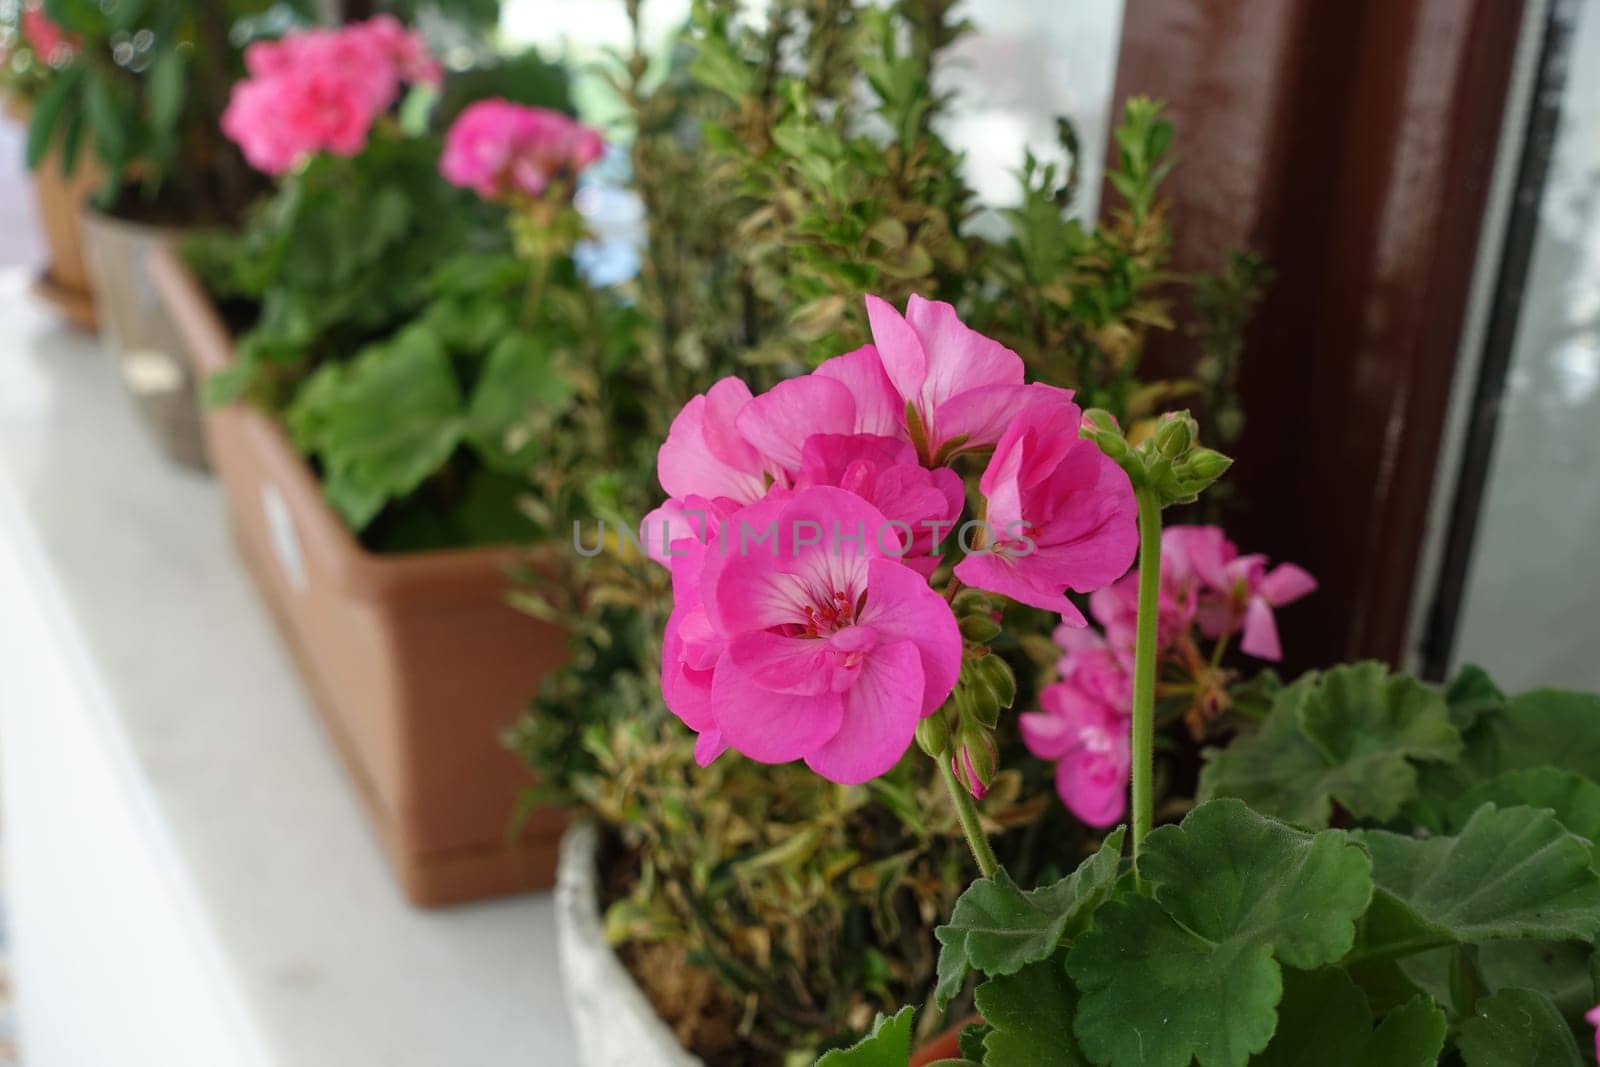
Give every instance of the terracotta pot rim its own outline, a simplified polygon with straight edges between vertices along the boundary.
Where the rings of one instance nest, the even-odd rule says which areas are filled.
[[[270,458],[281,491],[292,498],[292,511],[307,520],[298,533],[333,564],[340,587],[369,597],[402,588],[416,594],[435,593],[457,599],[480,596],[485,588],[503,589],[506,570],[528,559],[527,549],[515,544],[420,550],[379,554],[363,546],[326,501],[319,481],[307,460],[294,447],[281,423],[256,408],[238,403],[222,410],[208,409],[203,413],[208,419],[224,414],[239,421]],[[175,317],[201,382],[233,363],[234,342],[209,295],[168,240],[152,254],[151,269],[157,285]]]

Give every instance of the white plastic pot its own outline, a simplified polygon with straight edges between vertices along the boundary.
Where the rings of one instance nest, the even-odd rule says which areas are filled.
[[[599,904],[597,858],[600,835],[592,822],[576,821],[562,840],[556,886],[556,915],[559,954],[565,992],[580,1051],[581,1067],[703,1067],[703,1061],[683,1049],[670,1028],[663,1022],[605,939]]]

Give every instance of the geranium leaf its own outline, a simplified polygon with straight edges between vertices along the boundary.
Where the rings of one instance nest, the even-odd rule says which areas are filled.
[[[413,326],[386,343],[369,346],[347,364],[327,363],[306,383],[285,415],[296,446],[321,460],[330,501],[356,531],[364,527],[389,499],[406,496],[442,467],[460,443],[463,428],[462,399],[449,358],[431,331]]]
[[[817,1060],[816,1067],[907,1067],[911,1050],[911,1037],[914,1009],[908,1006],[891,1016],[878,1015],[871,1033],[849,1048],[830,1051]]]
[[[1059,957],[1028,965],[1015,974],[991,978],[977,989],[976,1006],[991,1029],[984,1039],[985,1063],[991,1067],[1087,1067],[1088,1061],[1079,1052],[1071,1030],[1076,993],[1061,964]]]
[[[1466,1067],[1567,1067],[1580,1067],[1585,1062],[1567,1025],[1553,1005],[1545,998],[1532,990],[1509,988],[1479,1000],[1472,1016],[1461,1023],[1457,1042]]]
[[[1503,710],[1506,701],[1505,697],[1482,668],[1473,664],[1465,664],[1446,688],[1444,696],[1449,708],[1451,719],[1458,730],[1464,733],[1472,727],[1482,714]]]
[[[1521,939],[1534,940],[1591,939],[1600,927],[1600,879],[1590,867],[1590,848],[1548,812],[1526,807],[1499,809],[1487,803],[1478,809],[1457,836],[1419,839],[1381,831],[1360,832],[1356,836],[1371,852],[1374,878],[1380,890],[1365,925],[1388,927],[1375,941],[1410,940],[1423,930],[1469,943]],[[1415,926],[1406,932],[1408,917]]]
[[[934,930],[941,945],[937,968],[936,1005],[942,1010],[959,991],[972,968],[991,976],[1015,974],[1025,966],[1052,956],[1067,932],[1106,898],[1117,879],[1124,832],[1120,827],[1106,838],[1100,849],[1069,876],[1053,884],[1024,893],[1002,870],[994,879],[978,879],[959,897],[949,923]]]
[[[1264,812],[1313,828],[1327,826],[1334,801],[1359,818],[1392,819],[1416,793],[1417,773],[1412,761],[1453,761],[1462,747],[1443,697],[1411,678],[1389,674],[1381,663],[1361,663],[1302,678],[1280,693],[1260,732],[1234,742],[1228,749],[1212,753],[1201,779],[1201,797],[1238,796]]]
[[[1310,834],[1253,812],[1238,800],[1219,800],[1194,809],[1179,826],[1164,826],[1149,835],[1140,859],[1140,875],[1155,886],[1155,899],[1129,893],[1116,896],[1096,911],[1091,928],[1077,940],[1068,955],[1067,970],[1082,992],[1074,1028],[1081,1047],[1096,1062],[1154,1067],[1183,1067],[1196,1058],[1205,1067],[1242,1064],[1266,1047],[1273,1034],[1282,986],[1280,963],[1311,970],[1345,955],[1373,891],[1368,855],[1339,830]]]
[[[1510,699],[1502,713],[1484,715],[1473,730],[1462,763],[1483,778],[1509,770],[1534,768],[1547,765],[1574,772],[1592,780],[1600,781],[1600,695],[1553,689],[1538,689]]]
[[[1366,998],[1345,972],[1334,967],[1310,972],[1287,970],[1284,975],[1284,996],[1278,1011],[1277,1029],[1268,1048],[1250,1061],[1253,1067],[1346,1067],[1355,1063],[1367,1067],[1425,1067],[1436,1063],[1447,1032],[1444,1014],[1429,998],[1417,995],[1390,1013],[1377,1028]]]
[[[1450,812],[1449,827],[1452,831],[1464,826],[1479,806],[1490,801],[1500,807],[1525,806],[1550,810],[1568,831],[1593,843],[1600,840],[1600,785],[1573,772],[1547,766],[1538,768],[1508,771],[1476,786],[1461,795]]]
[[[549,429],[572,402],[573,387],[554,370],[548,343],[525,333],[513,333],[502,337],[492,350],[467,407],[465,434],[486,464],[499,471],[525,475],[543,449]]]
[[[1479,710],[1472,728],[1464,734],[1465,748],[1456,765],[1429,764],[1422,767],[1418,796],[1406,809],[1407,818],[1436,832],[1444,831],[1459,797],[1483,782],[1509,771],[1554,767],[1600,783],[1600,695],[1542,688],[1518,696],[1497,707],[1490,705]]]

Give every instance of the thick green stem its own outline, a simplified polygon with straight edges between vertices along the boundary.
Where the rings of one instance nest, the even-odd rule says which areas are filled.
[[[1139,539],[1139,593],[1133,688],[1131,759],[1132,786],[1131,790],[1133,855],[1136,864],[1144,841],[1153,822],[1153,767],[1156,652],[1160,578],[1161,502],[1156,492],[1141,490],[1137,492]]]
[[[986,878],[993,878],[999,870],[999,865],[985,833],[982,828],[977,810],[970,793],[961,785],[954,772],[949,753],[935,759],[953,803],[959,820],[981,874]]]

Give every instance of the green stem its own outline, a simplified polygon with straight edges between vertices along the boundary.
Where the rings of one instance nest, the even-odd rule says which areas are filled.
[[[542,252],[534,254],[530,269],[530,275],[519,322],[523,332],[531,332],[537,321],[550,271],[550,256]]]
[[[1133,693],[1131,757],[1132,789],[1132,849],[1136,866],[1144,838],[1148,835],[1153,819],[1153,764],[1156,649],[1160,582],[1161,501],[1157,493],[1141,489],[1137,494],[1139,537],[1139,586]]]
[[[961,785],[954,772],[950,755],[946,754],[935,759],[976,862],[983,877],[992,879],[999,870],[999,865],[988,839],[981,826],[979,815],[970,793]]]

